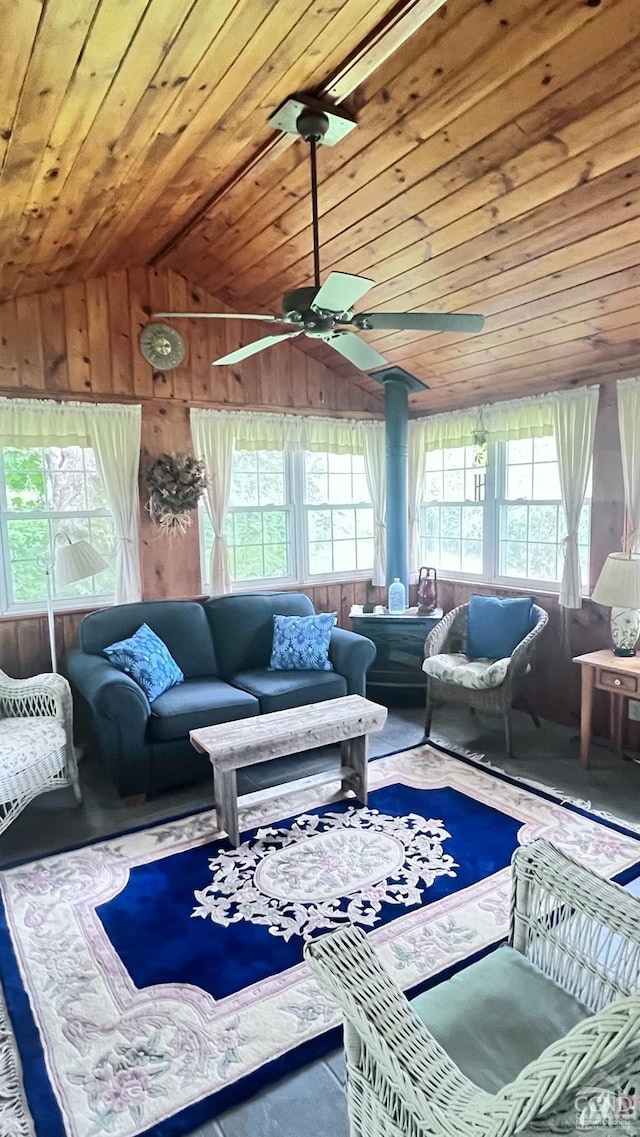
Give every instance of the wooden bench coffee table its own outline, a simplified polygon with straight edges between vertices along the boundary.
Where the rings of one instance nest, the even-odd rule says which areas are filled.
[[[329,771],[298,781],[297,786],[322,784],[340,778],[342,791],[352,790],[363,805],[367,804],[367,735],[383,729],[387,716],[387,709],[358,695],[351,695],[339,698],[190,731],[190,740],[196,749],[208,755],[213,768],[215,805],[219,826],[226,831],[232,845],[239,846],[237,783],[237,770],[276,758],[330,744],[341,743],[341,766],[339,771]]]

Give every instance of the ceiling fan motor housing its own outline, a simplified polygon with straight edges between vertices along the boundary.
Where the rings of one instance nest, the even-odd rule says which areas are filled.
[[[346,313],[325,313],[321,311],[316,311],[311,307],[318,291],[317,287],[306,287],[286,292],[283,299],[283,318],[298,324],[303,327],[307,335],[320,337],[325,335],[334,329],[338,316],[347,316]]]

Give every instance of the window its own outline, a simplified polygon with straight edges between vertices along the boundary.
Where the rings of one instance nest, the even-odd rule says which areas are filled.
[[[312,576],[368,570],[373,566],[373,512],[364,469],[364,458],[360,455],[339,455],[323,453],[306,453],[304,494],[307,530],[308,574]]]
[[[427,454],[425,462],[424,483],[424,506],[421,512],[420,525],[421,546],[426,563],[436,565],[442,570],[465,574],[481,575],[483,571],[484,495],[486,476],[486,446],[448,449]]]
[[[499,503],[499,542],[498,561],[500,578],[560,583],[564,564],[564,542],[566,527],[562,504],[555,441],[552,437],[508,441],[499,448],[504,470],[498,484],[504,487]],[[588,582],[590,511],[591,490],[589,485],[580,521],[579,544],[582,580]]]
[[[57,599],[70,601],[91,598],[108,598],[115,590],[115,541],[114,526],[92,449],[75,447],[9,448],[0,449],[0,538],[2,545],[2,570],[0,574],[0,600],[4,611],[19,607],[40,607],[46,598],[46,581],[43,561],[52,557],[56,533],[64,534],[73,540],[86,539],[109,561],[109,568],[96,577],[79,581],[62,589],[55,586],[55,572],[52,579],[54,595]]]
[[[559,585],[563,572],[566,528],[561,498],[555,439],[546,437],[432,452],[426,456],[424,475],[424,500],[420,517],[420,542],[423,561],[449,574],[497,582],[553,586]],[[589,485],[580,521],[579,546],[583,582],[588,583],[591,490]]]
[[[321,453],[258,451],[235,451],[226,531],[232,583],[240,585],[258,582],[301,582],[313,578],[371,572],[373,564],[373,509],[367,487],[363,456]],[[204,507],[199,511],[203,586],[208,588],[213,537],[211,524]]]

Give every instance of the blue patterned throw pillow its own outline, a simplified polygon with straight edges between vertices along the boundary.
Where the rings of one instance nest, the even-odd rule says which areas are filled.
[[[307,616],[291,616],[273,615],[274,629],[272,653],[269,668],[276,670],[334,670],[328,655],[331,632],[336,622],[337,612]]]
[[[168,689],[184,681],[184,675],[164,643],[145,622],[130,639],[115,643],[104,649],[104,655],[118,668],[132,677],[145,692],[150,702],[154,700]]]

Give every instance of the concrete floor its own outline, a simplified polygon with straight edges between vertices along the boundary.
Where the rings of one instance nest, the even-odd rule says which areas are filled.
[[[434,712],[433,737],[451,747],[484,754],[488,760],[513,775],[529,778],[635,824],[640,824],[640,766],[635,761],[619,761],[604,747],[592,747],[592,768],[583,771],[578,762],[578,737],[574,730],[545,722],[539,731],[524,714],[514,714],[514,739],[517,758],[510,762],[504,754],[501,724],[495,716],[474,714],[449,706]],[[98,763],[87,756],[80,766],[84,798],[83,806],[75,808],[71,791],[56,791],[32,803],[0,839],[0,866],[18,859],[33,857],[212,804],[211,787],[208,782],[163,795],[138,807],[124,807]],[[318,1060],[194,1131],[194,1137],[298,1137],[347,1137],[348,1129],[342,1084],[344,1070],[341,1052],[336,1051],[323,1061]],[[292,761],[291,757],[253,768],[239,780],[239,792],[248,792],[312,773],[338,761],[334,751],[316,751]],[[422,741],[423,711],[418,708],[391,709],[385,729],[370,740],[372,757],[410,747]]]

